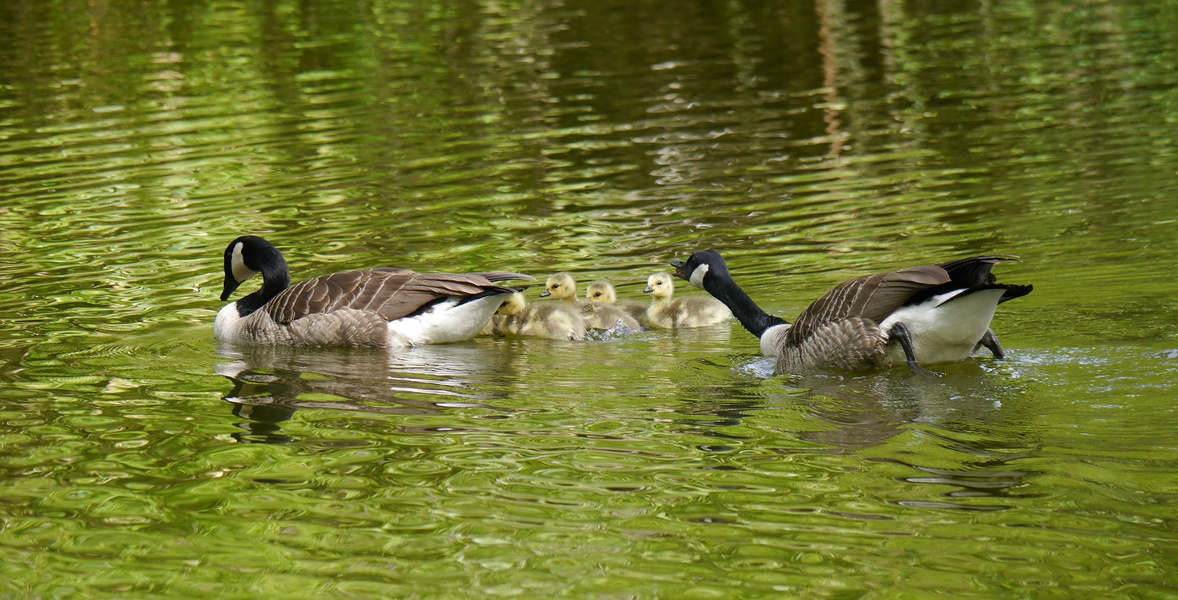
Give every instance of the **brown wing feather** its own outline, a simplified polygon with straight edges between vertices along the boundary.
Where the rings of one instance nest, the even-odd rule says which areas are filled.
[[[923,265],[894,272],[864,276],[842,283],[804,309],[786,335],[785,346],[798,346],[823,325],[853,317],[863,318],[878,323],[900,307],[912,296],[922,291],[950,281],[949,274],[938,265]]]
[[[434,301],[447,296],[472,296],[491,291],[512,291],[496,285],[491,277],[498,281],[528,277],[512,273],[468,274],[422,273],[390,267],[336,273],[303,281],[281,292],[262,308],[278,323],[288,323],[311,314],[328,313],[345,308],[376,313],[388,321],[405,317]]]

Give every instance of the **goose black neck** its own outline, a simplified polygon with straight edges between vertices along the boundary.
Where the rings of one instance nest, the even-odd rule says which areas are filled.
[[[290,277],[288,268],[281,254],[275,251],[275,256],[271,256],[261,267],[261,275],[264,281],[261,289],[246,296],[237,302],[239,315],[243,317],[255,312],[280,293],[290,286]]]
[[[726,274],[717,273],[713,276],[705,278],[704,289],[728,307],[733,314],[750,333],[759,338],[768,328],[778,325],[789,324],[786,320],[770,315],[761,309],[735,282],[731,277]]]

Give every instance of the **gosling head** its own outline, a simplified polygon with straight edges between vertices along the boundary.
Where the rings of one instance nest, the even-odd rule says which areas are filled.
[[[664,273],[657,273],[650,276],[647,281],[647,286],[642,292],[651,294],[656,298],[668,298],[672,296],[674,289],[674,284],[671,275]]]
[[[545,289],[539,296],[546,297],[550,296],[559,300],[576,301],[576,283],[573,277],[569,273],[561,272],[550,277],[546,282]]]
[[[244,282],[261,272],[264,279],[275,279],[274,284],[280,284],[283,289],[289,282],[289,275],[285,261],[280,252],[263,238],[255,236],[241,236],[230,243],[224,253],[224,269],[225,277],[222,293],[220,297],[222,301],[227,301],[233,292]],[[277,281],[285,277],[285,282]]]
[[[675,268],[674,275],[689,282],[693,286],[701,289],[705,289],[704,285],[705,281],[713,280],[719,277],[728,276],[726,262],[718,252],[710,249],[693,253],[686,261],[672,260],[670,264]]]
[[[524,295],[520,292],[515,292],[508,295],[503,304],[496,310],[497,314],[506,316],[519,314],[525,310],[527,304]]]
[[[592,302],[608,304],[614,304],[617,300],[616,290],[608,281],[600,280],[592,283],[587,287],[586,299]]]

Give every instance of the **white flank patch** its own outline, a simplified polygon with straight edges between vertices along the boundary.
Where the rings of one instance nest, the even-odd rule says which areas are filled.
[[[234,246],[231,259],[231,267],[234,278],[238,283],[242,283],[258,273],[250,269],[245,265],[242,255],[243,245],[242,241]]]
[[[223,342],[242,342],[239,338],[240,326],[241,319],[236,302],[231,302],[223,307],[218,313],[215,319],[214,328],[214,336],[216,340]]]
[[[780,324],[765,329],[760,338],[760,345],[763,356],[774,357],[778,356],[785,335],[792,325],[790,324]]]
[[[705,276],[709,270],[709,265],[705,263],[698,266],[691,274],[689,278],[689,283],[693,286],[699,289],[704,289],[703,282]]]
[[[974,348],[988,329],[1004,290],[994,289],[972,293],[960,299],[953,299],[964,291],[957,290],[931,298],[917,305],[905,306],[888,316],[879,326],[885,336],[895,322],[903,322],[910,332],[918,362],[924,364],[962,360],[970,356]],[[897,343],[890,348],[890,355],[894,363],[902,364],[905,360],[901,346]]]
[[[388,323],[389,345],[396,345],[398,340],[404,345],[411,345],[453,342],[467,340],[478,334],[507,297],[504,293],[459,304],[460,297],[449,297],[422,314],[392,321]]]

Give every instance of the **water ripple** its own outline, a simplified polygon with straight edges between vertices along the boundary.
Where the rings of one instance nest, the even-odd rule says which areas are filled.
[[[0,9],[0,542],[10,559],[3,592],[15,596],[158,594],[163,581],[172,595],[409,595],[732,596],[940,595],[976,599],[1068,588],[1146,596],[1168,590],[1174,448],[1161,434],[1174,429],[1174,306],[1168,274],[1175,255],[1174,24],[1162,2],[961,6],[544,2],[433,7],[397,1],[195,5],[183,0],[153,7],[7,2]],[[1012,359],[947,365],[934,381],[904,372],[778,377],[739,324],[575,342],[491,339],[405,352],[219,348],[211,339],[225,243],[244,232],[265,235],[283,249],[295,278],[383,264],[444,271],[507,270],[613,280],[624,298],[647,300],[635,286],[696,248],[719,248],[750,295],[773,313],[791,317],[837,283],[865,273],[984,252],[1022,255],[996,271],[1002,281],[1035,284],[1034,294],[1001,307],[993,323]]]

